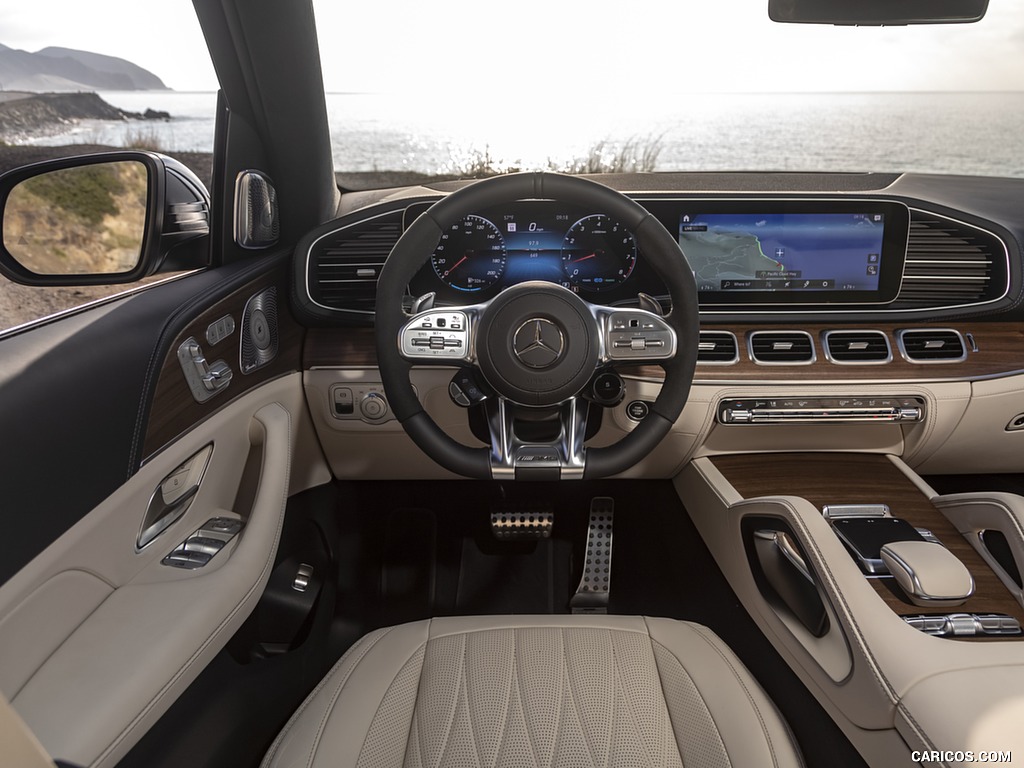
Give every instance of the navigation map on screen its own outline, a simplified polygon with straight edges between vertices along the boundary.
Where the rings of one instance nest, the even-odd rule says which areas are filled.
[[[885,216],[878,213],[789,213],[757,214],[718,213],[714,214],[684,214],[680,216],[679,243],[695,276],[699,291],[873,291],[878,290]]]

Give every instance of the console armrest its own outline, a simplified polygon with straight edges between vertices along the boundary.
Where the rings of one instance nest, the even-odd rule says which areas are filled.
[[[1024,719],[1024,698],[1019,694],[1024,688],[1024,665],[999,665],[990,667],[949,671],[926,678],[909,689],[898,705],[897,728],[912,748],[958,752],[971,751],[975,753],[1001,751],[1017,755],[1024,754],[1024,730],[1020,726]]]
[[[974,581],[970,573],[960,560],[941,544],[925,541],[896,541],[883,545],[880,557],[901,588],[917,606],[952,606],[961,604],[974,592]]]

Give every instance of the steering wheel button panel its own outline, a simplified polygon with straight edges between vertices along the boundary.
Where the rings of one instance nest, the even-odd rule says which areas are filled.
[[[666,359],[675,355],[676,347],[676,334],[664,320],[647,311],[617,311],[603,310],[610,313],[605,316],[606,353],[605,357],[609,360],[651,360]]]
[[[467,355],[469,337],[468,326],[469,322],[465,313],[459,312],[432,310],[416,316],[405,325],[400,334],[400,348],[405,358],[428,359],[434,358],[461,359]]]

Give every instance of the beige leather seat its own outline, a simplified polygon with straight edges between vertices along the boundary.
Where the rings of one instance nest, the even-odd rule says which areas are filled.
[[[456,617],[430,620],[374,631],[355,644],[307,699],[274,742],[263,764],[267,768],[446,766],[458,768],[481,766],[614,766],[618,767],[699,766],[798,766],[803,764],[788,728],[769,699],[731,651],[706,627],[672,620],[613,616],[545,616],[541,617]]]

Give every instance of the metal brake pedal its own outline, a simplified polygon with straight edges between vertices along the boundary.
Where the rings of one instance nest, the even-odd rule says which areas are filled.
[[[613,532],[614,500],[609,497],[596,497],[592,500],[589,516],[587,538],[583,572],[579,586],[570,601],[570,609],[573,614],[606,614],[610,596]]]
[[[544,508],[525,509],[521,507],[506,506],[491,511],[491,526],[493,535],[497,538],[503,540],[518,539],[533,539],[550,538],[554,522],[554,514],[550,509]]]

